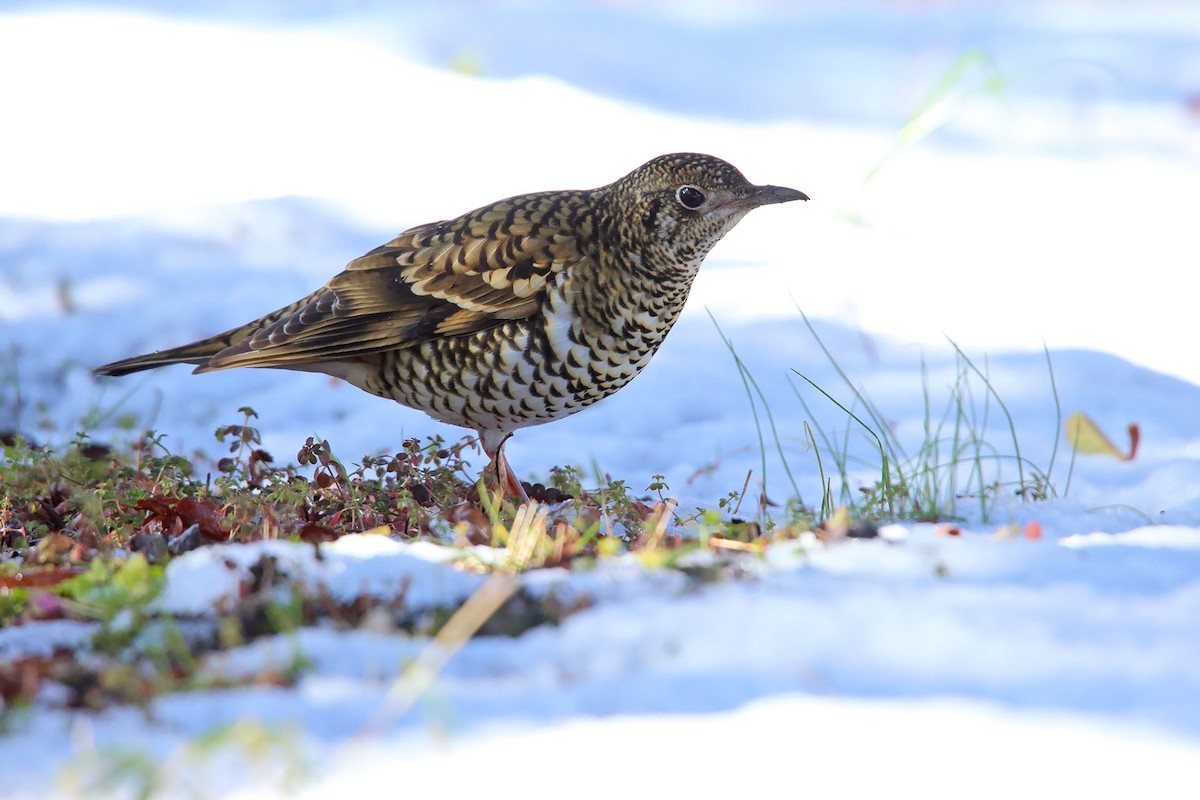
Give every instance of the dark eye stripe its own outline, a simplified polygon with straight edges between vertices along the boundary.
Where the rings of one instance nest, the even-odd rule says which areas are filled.
[[[658,214],[661,208],[662,203],[662,199],[656,199],[652,201],[643,221],[646,229],[651,230],[655,227]]]

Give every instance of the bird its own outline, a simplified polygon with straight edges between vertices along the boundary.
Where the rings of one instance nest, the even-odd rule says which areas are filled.
[[[528,495],[503,454],[503,444],[517,430],[562,419],[617,392],[644,369],[678,319],[703,259],[751,209],[808,198],[804,192],[780,186],[751,184],[731,163],[703,153],[675,153],[655,157],[616,181],[594,189],[527,193],[498,201],[451,219],[418,225],[352,261],[322,288],[258,319],[203,340],[106,364],[93,370],[97,376],[117,376],[173,364],[190,364],[196,374],[242,367],[322,372],[376,395],[422,411],[438,421],[474,430],[502,490],[527,502]]]

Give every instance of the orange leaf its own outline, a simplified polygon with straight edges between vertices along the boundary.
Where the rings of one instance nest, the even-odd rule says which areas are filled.
[[[26,570],[12,574],[0,575],[0,587],[9,588],[24,587],[29,588],[54,586],[81,573],[82,569],[66,567],[56,568]]]

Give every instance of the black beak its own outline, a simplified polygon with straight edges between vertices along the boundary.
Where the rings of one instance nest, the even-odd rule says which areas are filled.
[[[782,203],[797,200],[809,200],[808,196],[802,192],[791,188],[769,185],[750,186],[745,194],[727,201],[721,205],[735,206],[747,209],[751,209],[766,205]]]
[[[791,188],[769,185],[755,187],[748,198],[755,206],[782,203],[797,200],[809,200],[808,196],[802,192]]]

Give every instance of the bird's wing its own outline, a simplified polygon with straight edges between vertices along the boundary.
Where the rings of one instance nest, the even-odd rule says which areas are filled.
[[[413,345],[429,339],[467,334],[533,314],[562,271],[587,258],[570,226],[559,223],[563,202],[555,194],[502,202],[452,221],[420,226],[406,231],[388,243],[350,262],[344,271],[311,296],[242,329],[249,335],[214,355],[202,371],[235,367],[294,367],[300,364],[343,359]]]

